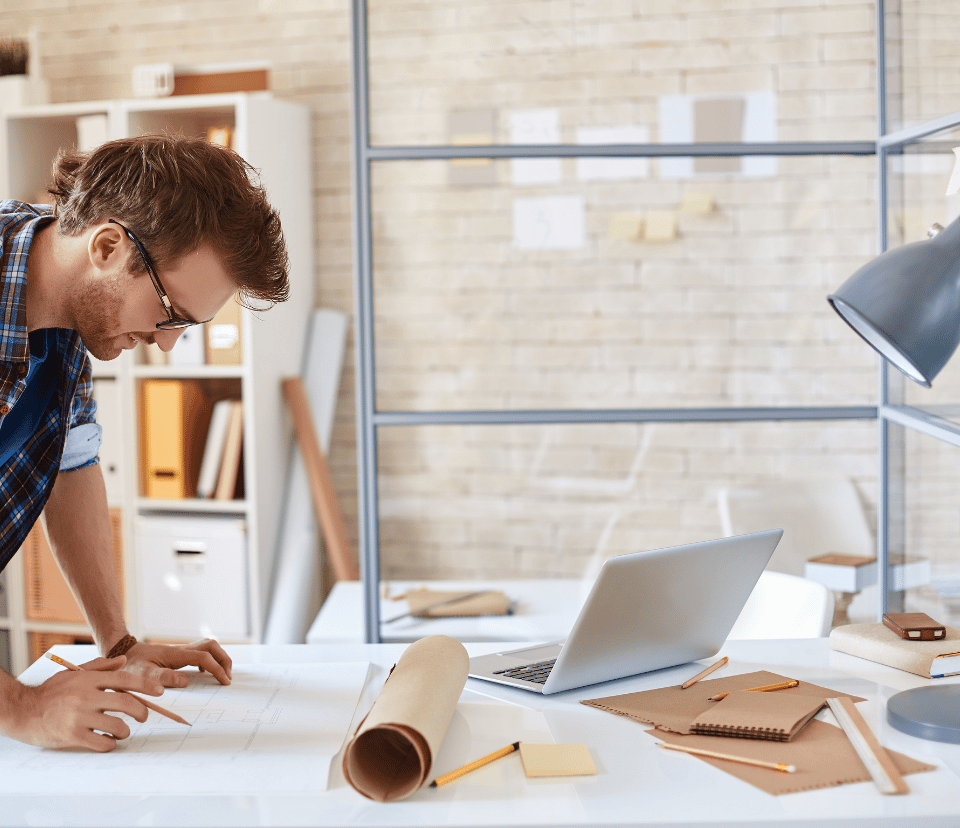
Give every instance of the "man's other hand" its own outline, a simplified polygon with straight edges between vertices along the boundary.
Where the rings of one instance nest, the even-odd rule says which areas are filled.
[[[158,681],[165,687],[185,687],[188,683],[188,676],[178,671],[184,667],[193,666],[212,675],[224,686],[231,683],[232,661],[217,641],[210,639],[203,639],[192,643],[183,645],[152,644],[139,642],[126,652],[127,663],[124,670]]]

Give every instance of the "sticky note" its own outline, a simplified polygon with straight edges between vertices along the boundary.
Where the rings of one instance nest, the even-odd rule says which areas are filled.
[[[683,194],[681,205],[681,210],[686,213],[705,215],[713,212],[715,206],[713,197],[710,193],[696,192],[691,192]]]
[[[537,777],[595,775],[596,769],[586,744],[546,744],[520,742],[520,753],[526,776]]]
[[[642,217],[639,213],[621,212],[616,212],[611,217],[608,232],[608,237],[612,239],[618,239],[622,240],[635,239],[639,237],[642,227]]]
[[[643,236],[646,241],[670,241],[676,237],[676,215],[672,211],[652,210],[647,213]]]

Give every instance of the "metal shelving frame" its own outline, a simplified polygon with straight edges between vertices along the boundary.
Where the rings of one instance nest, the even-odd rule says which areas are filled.
[[[877,1],[878,140],[872,141],[595,145],[374,146],[370,145],[367,9],[365,0],[352,0],[353,171],[354,193],[356,400],[358,455],[358,509],[360,565],[364,599],[365,641],[380,642],[379,583],[380,578],[377,431],[380,426],[514,424],[681,423],[702,422],[878,420],[880,436],[880,473],[878,552],[882,576],[878,616],[897,600],[888,591],[886,564],[890,547],[891,512],[902,493],[902,476],[892,485],[890,468],[902,468],[902,440],[891,434],[891,424],[903,425],[935,435],[949,433],[960,446],[960,427],[933,421],[930,415],[902,406],[902,392],[897,390],[899,378],[890,376],[884,364],[880,366],[878,406],[589,409],[534,410],[383,411],[376,408],[373,276],[371,166],[375,162],[462,158],[593,157],[814,156],[838,155],[877,156],[879,167],[880,250],[886,250],[887,154],[914,140],[960,122],[960,114],[886,135],[887,87],[885,54],[886,13],[884,0]]]

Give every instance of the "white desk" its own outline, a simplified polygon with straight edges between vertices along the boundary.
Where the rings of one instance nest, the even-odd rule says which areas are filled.
[[[461,591],[500,590],[515,604],[511,615],[455,618],[407,618],[382,626],[381,638],[385,641],[410,642],[432,634],[448,635],[464,642],[533,641],[542,642],[562,640],[569,634],[586,593],[581,579],[519,579],[513,580],[463,581],[389,581],[390,594],[402,595],[409,589],[424,587],[437,591]],[[364,624],[362,584],[355,581],[342,581],[335,584],[307,634],[307,644],[359,643],[364,641]],[[407,612],[407,601],[380,597],[381,621]]]
[[[108,797],[56,796],[56,779],[49,780],[50,797],[20,797],[0,787],[0,826],[170,826],[513,826],[601,825],[638,826],[817,826],[892,826],[934,828],[960,825],[960,746],[928,742],[900,734],[885,724],[883,702],[891,693],[924,683],[919,677],[830,651],[826,639],[730,642],[721,652],[732,658],[727,673],[768,669],[867,697],[859,707],[884,745],[939,766],[936,771],[907,776],[911,792],[905,796],[882,796],[870,782],[777,797],[770,796],[693,757],[661,750],[636,722],[578,704],[581,699],[680,683],[701,669],[694,664],[548,697],[470,679],[433,769],[440,774],[515,739],[521,721],[542,722],[555,742],[586,742],[599,769],[596,777],[526,780],[514,754],[439,789],[424,788],[408,800],[385,805],[367,801],[345,784],[336,768],[327,793],[307,796],[282,796],[253,791],[243,796],[138,796],[134,794]],[[381,667],[368,686],[358,712],[365,712],[403,644],[334,646],[237,646],[228,648],[237,662],[332,662],[369,659]],[[78,663],[91,655],[91,648],[75,646],[56,650]],[[45,659],[27,672],[36,678],[56,667]],[[468,644],[471,654],[494,651],[495,644]]]

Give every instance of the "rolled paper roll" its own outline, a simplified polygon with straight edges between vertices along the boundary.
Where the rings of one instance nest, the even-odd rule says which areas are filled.
[[[428,780],[433,762],[442,742],[467,679],[470,659],[459,640],[437,634],[415,642],[406,649],[390,674],[369,712],[346,747],[343,760],[343,771],[348,783],[361,794],[375,801],[385,802],[403,799],[414,793]]]

